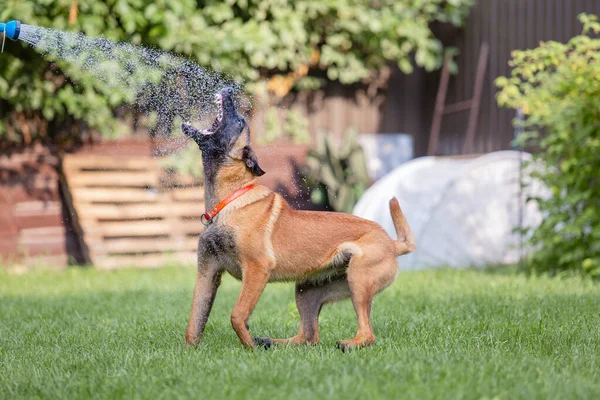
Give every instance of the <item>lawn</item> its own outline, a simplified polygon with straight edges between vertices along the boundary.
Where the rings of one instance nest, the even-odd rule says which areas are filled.
[[[349,301],[325,307],[321,319],[321,343],[307,348],[280,347],[254,351],[243,350],[230,325],[229,315],[239,291],[239,283],[230,278],[224,279],[200,347],[192,350],[184,346],[184,333],[189,313],[194,279],[193,268],[170,267],[157,270],[124,270],[109,272],[73,268],[63,272],[46,271],[12,275],[0,270],[0,398],[12,399],[25,397],[66,399],[87,398],[207,398],[323,399],[342,398],[504,398],[600,398],[600,286],[576,279],[556,280],[470,271],[440,271],[401,273],[394,285],[376,297],[373,307],[373,324],[378,340],[373,347],[345,354],[335,348],[336,341],[355,335],[356,320]],[[249,322],[252,335],[283,337],[296,334],[298,322],[291,285],[269,285]]]

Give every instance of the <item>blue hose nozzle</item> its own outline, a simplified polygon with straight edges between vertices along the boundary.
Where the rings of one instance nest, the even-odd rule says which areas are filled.
[[[21,28],[21,23],[18,21],[14,20],[6,23],[0,23],[0,32],[4,33],[6,37],[14,41],[18,40]]]

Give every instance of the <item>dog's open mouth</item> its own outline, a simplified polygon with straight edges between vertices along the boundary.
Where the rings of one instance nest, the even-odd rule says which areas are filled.
[[[210,127],[206,129],[200,130],[201,133],[205,135],[212,135],[218,130],[222,123],[223,117],[223,100],[222,95],[219,93],[215,95],[215,103],[218,107],[218,112],[217,116]]]

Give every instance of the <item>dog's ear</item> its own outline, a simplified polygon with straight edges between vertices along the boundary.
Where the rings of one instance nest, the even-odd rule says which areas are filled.
[[[242,158],[246,165],[251,171],[255,176],[261,176],[265,174],[265,171],[261,169],[258,163],[258,160],[254,151],[250,146],[245,146],[243,150]]]
[[[203,135],[199,130],[188,124],[184,123],[182,125],[182,132],[187,136],[191,138],[200,146],[204,141],[207,135]]]

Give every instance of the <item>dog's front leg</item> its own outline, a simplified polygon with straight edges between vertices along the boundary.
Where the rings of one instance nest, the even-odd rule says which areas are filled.
[[[186,342],[190,345],[197,346],[200,340],[209,316],[221,279],[222,271],[212,266],[201,266],[199,270],[195,285],[194,292],[191,315],[186,333]]]
[[[269,279],[269,269],[266,265],[258,263],[250,263],[243,266],[242,286],[240,294],[231,316],[231,323],[235,331],[243,345],[250,348],[255,348],[255,343],[249,332],[247,322],[257,302]]]

